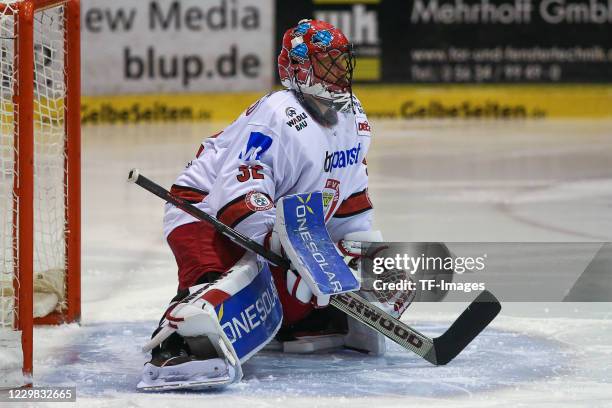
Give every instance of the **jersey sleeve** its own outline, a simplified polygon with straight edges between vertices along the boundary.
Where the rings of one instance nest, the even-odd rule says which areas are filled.
[[[221,165],[212,189],[206,200],[212,214],[223,223],[235,229],[239,232],[261,243],[267,232],[274,227],[275,216],[275,209],[274,204],[278,192],[275,175],[286,174],[290,169],[285,164],[284,155],[280,140],[280,136],[268,127],[264,126],[249,124],[236,138],[227,152]]]
[[[368,184],[367,163],[365,158],[356,171],[353,181],[351,190],[348,195],[340,204],[338,208],[327,224],[328,230],[333,241],[336,242],[343,238],[348,233],[363,231],[370,231],[372,224],[373,206],[368,193]]]

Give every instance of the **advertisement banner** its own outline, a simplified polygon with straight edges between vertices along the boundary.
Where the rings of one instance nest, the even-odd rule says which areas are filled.
[[[172,93],[269,90],[274,81],[273,50],[273,0],[127,0],[121,1],[83,0],[81,13],[83,76],[83,93],[88,95],[132,93]]]
[[[421,83],[521,83],[612,82],[612,2],[605,0],[421,0],[408,1],[385,1],[380,4],[380,19],[386,23],[380,25],[380,33],[383,43],[383,76],[386,81]]]
[[[281,38],[285,29],[296,25],[300,18],[322,19],[339,27],[355,45],[357,60],[355,78],[357,82],[416,83],[573,83],[581,82],[608,83],[612,80],[612,1],[606,0],[384,0],[302,0],[289,2],[277,1],[277,38]]]
[[[467,119],[532,119],[555,118],[612,118],[612,87],[608,85],[530,85],[517,84],[480,86],[470,85],[425,86],[419,85],[376,85],[357,85],[354,90],[371,120]],[[240,92],[236,93],[203,93],[85,96],[82,100],[82,123],[86,125],[193,121],[219,122],[219,126],[230,123],[242,112],[261,97],[262,92]]]

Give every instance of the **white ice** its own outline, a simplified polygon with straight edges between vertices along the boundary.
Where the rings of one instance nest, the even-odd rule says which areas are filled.
[[[35,378],[36,384],[77,385],[78,404],[87,407],[127,406],[152,408],[170,406],[249,407],[384,406],[473,407],[524,406],[577,407],[612,407],[612,308],[607,303],[508,303],[494,323],[455,360],[445,367],[434,367],[392,344],[385,358],[372,358],[350,352],[311,356],[292,356],[266,352],[253,358],[245,367],[245,381],[224,391],[153,394],[137,393],[135,387],[146,356],[139,351],[176,288],[176,271],[172,254],[164,243],[161,231],[163,206],[159,199],[126,181],[129,168],[139,167],[143,174],[169,187],[179,171],[194,155],[202,138],[217,132],[224,124],[158,125],[84,127],[83,134],[83,316],[81,325],[35,329]],[[612,240],[612,123],[607,121],[463,122],[443,121],[435,122],[377,122],[368,159],[372,199],[376,208],[375,223],[389,241],[546,241],[575,242]],[[466,305],[461,303],[413,304],[404,318],[429,335],[440,334]]]

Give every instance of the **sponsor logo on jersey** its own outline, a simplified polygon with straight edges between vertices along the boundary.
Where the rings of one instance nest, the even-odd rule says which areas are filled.
[[[307,114],[304,112],[302,112],[296,116],[293,117],[288,121],[285,123],[291,128],[295,128],[298,132],[306,127],[307,127],[307,123],[306,119],[308,118]]]
[[[334,38],[330,31],[326,30],[321,30],[323,31],[319,31],[313,35],[312,40],[313,44],[318,47],[324,49],[325,49],[330,46],[330,45]]]
[[[251,132],[246,146],[240,154],[239,158],[245,161],[260,160],[261,156],[269,149],[272,144],[272,138],[259,132]]]
[[[253,211],[265,211],[273,207],[273,203],[268,196],[261,192],[251,191],[245,197],[245,201],[248,208]]]
[[[311,198],[311,193],[305,199],[298,195],[297,198],[300,204],[295,207],[295,214],[297,221],[298,227],[297,231],[305,246],[308,250],[313,258],[327,278],[330,285],[333,289],[334,292],[342,292],[342,284],[337,278],[325,256],[322,250],[319,249],[313,235],[317,235],[310,232],[310,225],[307,220],[307,213],[314,215],[314,211],[308,204]]]
[[[293,107],[287,107],[285,111],[286,115],[288,118],[292,118],[297,115],[297,112],[295,108]]]
[[[343,168],[354,165],[359,163],[359,157],[361,146],[359,142],[357,146],[350,149],[342,150],[331,152],[326,152],[324,162],[324,172],[329,172],[337,168]]]
[[[356,115],[355,122],[356,120],[357,134],[360,136],[370,136],[371,134],[371,126],[368,121],[365,115]]]
[[[366,121],[362,122],[358,122],[358,131],[361,132],[368,132],[368,134],[371,130],[371,128],[368,122]]]
[[[325,213],[326,213],[325,219],[326,223],[333,213],[339,201],[340,189],[340,181],[333,179],[327,179],[326,182],[325,187],[322,191],[323,204]]]

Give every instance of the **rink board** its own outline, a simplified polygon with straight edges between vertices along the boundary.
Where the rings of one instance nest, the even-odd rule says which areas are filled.
[[[398,85],[360,85],[355,87],[355,92],[363,104],[370,118],[407,120],[457,118],[466,119],[530,119],[553,118],[612,118],[612,85],[576,85],[446,85],[432,86]],[[249,106],[260,98],[263,93],[250,92],[246,93],[166,94],[83,96],[81,113],[83,124],[103,124],[218,121],[228,122],[233,120]]]

